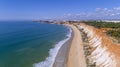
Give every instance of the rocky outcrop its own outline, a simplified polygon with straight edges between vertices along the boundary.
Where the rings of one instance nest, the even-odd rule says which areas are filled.
[[[89,59],[92,65],[93,62],[94,63],[96,64],[96,67],[120,67],[120,46],[116,44],[114,44],[112,40],[105,34],[99,29],[97,29],[91,26],[87,25],[83,23],[80,23],[80,25],[77,25],[78,28],[83,30],[83,33],[84,31],[87,35],[88,40],[90,48],[91,46],[92,48],[91,52],[92,50],[90,57],[89,55]]]

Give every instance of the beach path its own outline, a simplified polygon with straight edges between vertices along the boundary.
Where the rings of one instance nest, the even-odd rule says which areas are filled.
[[[81,34],[79,30],[73,25],[68,25],[72,28],[74,35],[70,48],[70,49],[67,60],[66,65],[67,63],[67,67],[86,67],[86,61],[84,53],[82,39]]]

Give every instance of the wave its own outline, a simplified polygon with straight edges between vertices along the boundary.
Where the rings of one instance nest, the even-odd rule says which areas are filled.
[[[50,49],[49,52],[49,57],[46,58],[46,60],[38,63],[36,63],[32,66],[34,67],[52,67],[54,63],[55,59],[56,56],[58,52],[62,45],[66,42],[71,38],[72,32],[71,28],[69,28],[69,33],[65,36],[67,36],[67,38],[58,42],[54,47],[55,48]]]

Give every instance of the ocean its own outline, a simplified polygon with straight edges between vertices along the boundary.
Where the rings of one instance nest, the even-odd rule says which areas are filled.
[[[0,67],[52,67],[52,65],[54,61],[57,54],[57,53],[62,45],[68,40],[69,40],[71,36],[71,32],[70,28],[67,27],[63,25],[49,24],[42,23],[38,22],[26,21],[0,21]]]

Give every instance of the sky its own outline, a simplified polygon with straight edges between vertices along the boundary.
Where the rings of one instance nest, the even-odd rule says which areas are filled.
[[[120,0],[0,0],[0,20],[28,20],[45,19],[119,19],[120,17]]]

